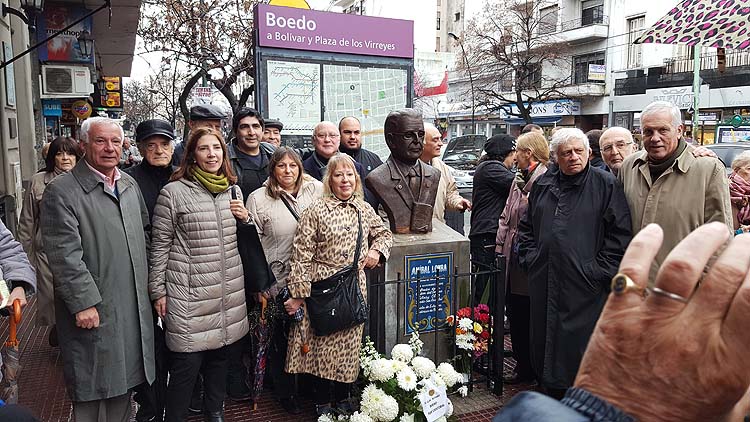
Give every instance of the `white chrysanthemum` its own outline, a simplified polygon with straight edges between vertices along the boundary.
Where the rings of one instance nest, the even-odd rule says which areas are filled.
[[[466,386],[462,386],[457,390],[460,396],[462,397],[466,397],[468,394],[468,387]]]
[[[449,417],[453,414],[454,410],[452,403],[452,402],[449,398],[446,402],[447,406],[447,410],[445,416],[445,417]]]
[[[319,417],[317,420],[319,422],[334,422],[330,414],[324,414],[320,416]]]
[[[373,422],[373,420],[370,416],[365,413],[356,412],[350,416],[349,419],[350,422]]]
[[[373,381],[386,382],[393,377],[396,372],[394,366],[389,359],[380,358],[372,362],[370,368],[370,372],[369,379]]]
[[[413,352],[410,346],[406,344],[398,344],[393,347],[391,354],[392,359],[403,362],[407,363],[411,361],[414,356]]]
[[[459,321],[458,326],[463,329],[469,331],[473,329],[474,324],[472,320],[468,318],[461,318]]]
[[[417,356],[410,362],[413,368],[415,373],[421,378],[425,378],[429,377],[431,373],[435,371],[436,367],[435,365],[429,358]]]
[[[390,360],[390,362],[393,368],[394,372],[394,374],[397,373],[404,368],[408,366],[407,363],[395,360]]]
[[[412,414],[405,414],[400,417],[399,422],[414,422],[414,415]]]
[[[448,387],[453,387],[454,385],[462,380],[463,376],[457,372],[451,364],[447,362],[442,362],[437,368],[437,372],[445,382]]]
[[[398,416],[399,410],[398,402],[392,397],[388,395],[382,390],[370,384],[362,391],[361,410],[369,416],[376,422],[391,422]]]
[[[398,381],[398,386],[405,391],[413,391],[417,386],[417,376],[411,368],[405,367],[398,372],[396,376]]]
[[[433,383],[435,385],[441,387],[446,387],[447,383],[446,382],[440,374],[436,372],[435,372],[430,375],[430,379]]]

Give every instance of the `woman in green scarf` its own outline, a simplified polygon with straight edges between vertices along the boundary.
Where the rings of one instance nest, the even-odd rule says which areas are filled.
[[[193,131],[187,142],[182,164],[161,192],[154,210],[151,238],[149,292],[157,312],[164,322],[167,346],[172,352],[166,403],[166,421],[184,421],[187,417],[189,400],[199,373],[203,375],[205,421],[223,422],[223,402],[226,392],[228,349],[249,331],[245,300],[243,269],[237,246],[236,230],[238,222],[246,224],[250,219],[240,189],[235,186],[236,178],[227,159],[227,148],[220,133],[210,128],[200,128]]]

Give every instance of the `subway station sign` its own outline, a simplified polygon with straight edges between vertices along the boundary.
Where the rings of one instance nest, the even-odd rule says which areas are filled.
[[[289,49],[390,57],[413,58],[414,52],[414,25],[412,21],[301,9],[260,4],[255,9],[255,20],[258,30],[256,42],[258,46]]]

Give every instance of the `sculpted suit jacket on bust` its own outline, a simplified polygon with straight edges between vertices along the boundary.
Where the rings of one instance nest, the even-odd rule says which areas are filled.
[[[374,193],[381,203],[389,218],[391,231],[395,233],[426,233],[432,231],[432,208],[435,203],[440,177],[440,171],[417,159],[422,179],[420,192],[410,194],[408,180],[400,174],[392,157],[389,157],[385,164],[374,169],[366,178],[366,186]],[[417,227],[412,227],[412,211],[415,202],[430,205],[429,214],[420,220],[425,222]]]

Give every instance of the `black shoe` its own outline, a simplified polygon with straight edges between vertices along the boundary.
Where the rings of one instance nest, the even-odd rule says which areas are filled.
[[[316,404],[315,407],[316,415],[319,417],[326,414],[330,414],[334,413],[334,411],[332,407],[328,404]]]
[[[207,422],[225,422],[224,415],[222,411],[219,411],[215,412],[206,412],[204,415],[204,421]]]
[[[278,402],[284,410],[288,413],[292,415],[296,415],[302,413],[302,409],[298,406],[298,398],[293,396],[289,397],[283,398],[278,398]]]

